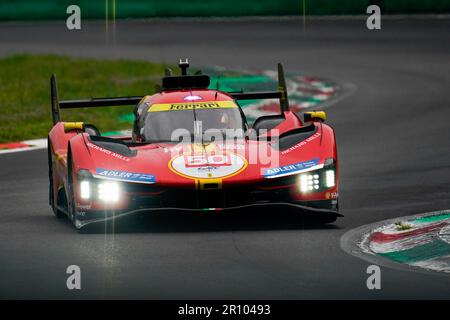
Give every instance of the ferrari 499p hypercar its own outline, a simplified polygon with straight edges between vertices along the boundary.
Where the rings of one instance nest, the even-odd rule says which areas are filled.
[[[168,68],[156,94],[134,97],[94,98],[85,100],[59,101],[55,74],[51,78],[51,105],[54,125],[48,136],[49,202],[57,217],[67,215],[78,230],[93,222],[105,221],[131,214],[158,211],[199,211],[262,210],[288,208],[309,214],[322,223],[334,222],[338,216],[338,162],[334,130],[325,123],[326,114],[322,111],[305,112],[302,119],[290,110],[282,65],[278,65],[278,90],[261,92],[227,92],[209,89],[210,77],[199,73],[188,75],[189,63],[180,60],[181,75],[174,76]],[[84,108],[135,105],[133,126],[130,134],[116,137],[103,136],[95,125],[81,122],[62,122],[59,110],[69,108]],[[248,124],[238,101],[248,99],[279,99],[280,113],[260,117],[252,125]]]

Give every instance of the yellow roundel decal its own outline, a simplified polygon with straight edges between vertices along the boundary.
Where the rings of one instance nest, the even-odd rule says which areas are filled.
[[[219,154],[197,154],[179,155],[171,159],[169,163],[169,168],[174,172],[184,177],[195,179],[221,179],[233,176],[243,171],[248,165],[246,159],[239,155],[229,152],[225,153]]]
[[[148,110],[148,112],[175,111],[187,110],[198,109],[206,109],[229,108],[237,108],[237,105],[233,101],[229,100],[230,101],[216,101],[194,102],[177,103],[157,104],[153,104]]]

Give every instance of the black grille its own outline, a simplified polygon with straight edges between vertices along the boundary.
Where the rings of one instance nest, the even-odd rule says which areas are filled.
[[[258,203],[286,201],[290,198],[289,193],[289,188],[285,188],[265,190],[256,189],[252,186],[236,186],[232,188],[217,189],[211,190],[197,190],[185,188],[162,188],[144,184],[137,184],[129,183],[125,188],[131,201],[130,205],[134,208],[151,208],[168,207],[193,209],[214,208],[223,208],[240,206],[249,204]]]

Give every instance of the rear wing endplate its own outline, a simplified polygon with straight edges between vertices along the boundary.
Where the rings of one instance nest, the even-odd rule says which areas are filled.
[[[281,63],[278,63],[278,91],[253,92],[234,92],[229,94],[235,99],[238,100],[269,99],[280,99],[280,108],[281,113],[286,112],[284,111],[289,111],[289,104],[288,100],[286,83],[284,73],[283,67]]]

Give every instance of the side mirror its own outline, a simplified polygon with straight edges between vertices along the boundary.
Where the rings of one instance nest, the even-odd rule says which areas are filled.
[[[285,120],[285,118],[283,114],[275,114],[277,115],[272,115],[262,116],[256,119],[252,126],[252,128],[258,132],[259,135],[259,130],[264,129],[268,130],[268,131],[274,128],[280,124]]]
[[[326,115],[325,111],[311,111],[309,112],[305,112],[304,115],[304,122],[316,121],[325,122],[326,118]]]
[[[84,123],[82,122],[64,122],[63,124],[64,130],[66,133],[70,131],[72,131],[79,130],[84,131]]]

